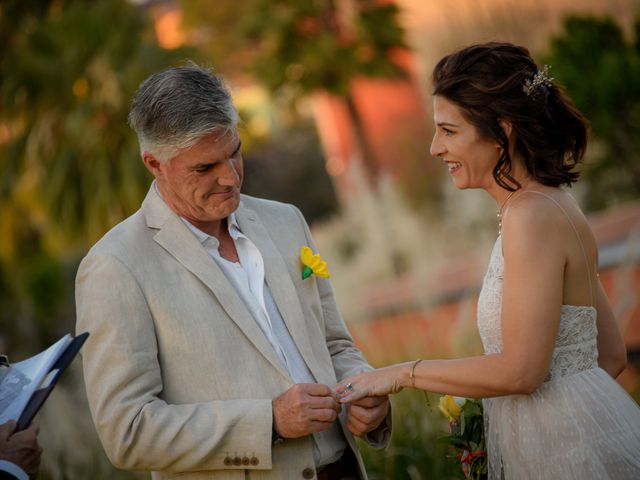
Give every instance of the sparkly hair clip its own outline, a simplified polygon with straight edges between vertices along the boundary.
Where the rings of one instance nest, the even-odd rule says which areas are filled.
[[[544,65],[543,69],[538,71],[533,77],[533,79],[526,79],[523,85],[523,89],[524,93],[528,96],[535,96],[540,86],[545,86],[550,87],[554,78],[548,76],[548,74],[550,67],[549,65]]]

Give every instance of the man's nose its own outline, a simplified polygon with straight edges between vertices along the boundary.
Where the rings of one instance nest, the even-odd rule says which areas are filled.
[[[230,186],[235,186],[239,183],[240,176],[234,159],[229,159],[221,163],[220,167],[220,173],[218,181],[221,185]]]

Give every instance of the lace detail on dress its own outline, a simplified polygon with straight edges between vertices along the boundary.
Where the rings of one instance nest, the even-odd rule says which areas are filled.
[[[596,309],[590,306],[581,306],[563,305],[561,309],[561,317],[550,370],[545,381],[569,375],[597,367],[597,344]],[[492,251],[490,263],[485,276],[478,303],[477,321],[479,331],[486,354],[498,353],[502,351],[502,340],[500,319],[504,264],[502,253],[501,237],[499,236]]]
[[[582,306],[562,305],[559,331],[556,339],[550,371],[544,381],[548,381],[553,378],[562,377],[597,367],[598,354],[597,349],[597,335],[596,318],[597,312],[595,308]]]
[[[501,237],[499,236],[495,243],[492,251],[488,268],[484,278],[482,288],[479,296],[477,308],[477,324],[479,332],[484,348],[485,354],[501,353],[502,349],[502,342],[500,318],[501,308],[501,302],[503,279],[503,272],[504,268],[501,250]]]

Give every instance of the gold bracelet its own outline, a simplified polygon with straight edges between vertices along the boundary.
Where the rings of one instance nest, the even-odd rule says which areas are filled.
[[[409,376],[412,388],[415,388],[415,369],[419,363],[423,361],[423,359],[416,359],[418,360],[414,361],[410,369]],[[424,395],[426,403],[430,410],[431,410],[431,403],[429,399],[428,394],[426,390],[423,390]]]
[[[414,361],[410,369],[409,376],[412,388],[415,388],[415,369],[418,364],[423,360],[421,359],[416,359],[418,360]]]

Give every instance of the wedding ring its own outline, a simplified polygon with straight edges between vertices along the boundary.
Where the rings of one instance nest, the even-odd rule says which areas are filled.
[[[351,383],[349,383],[344,387],[347,389],[351,391],[355,390],[354,389]]]

